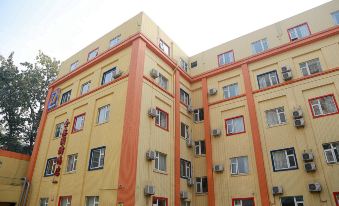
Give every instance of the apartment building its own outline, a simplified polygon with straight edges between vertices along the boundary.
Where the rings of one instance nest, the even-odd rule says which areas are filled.
[[[339,200],[339,50],[339,2],[335,0],[318,7],[261,29],[190,57],[183,52],[152,20],[142,12],[78,52],[62,63],[58,79],[50,85],[46,103],[27,175],[31,185],[28,205],[57,206],[83,205],[154,206],[219,206],[224,205],[241,206],[268,205],[291,206],[339,206]]]

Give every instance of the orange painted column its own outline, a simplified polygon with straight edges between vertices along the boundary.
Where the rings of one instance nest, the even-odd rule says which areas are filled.
[[[204,131],[206,150],[206,158],[207,164],[206,164],[208,184],[208,206],[214,206],[215,204],[214,181],[213,177],[213,173],[212,166],[213,168],[212,154],[211,133],[210,135],[211,130],[210,125],[210,118],[208,100],[208,94],[207,79],[203,77],[202,82],[202,97],[203,101],[204,119]]]
[[[42,114],[38,129],[37,134],[35,141],[33,150],[30,161],[28,167],[27,178],[30,182],[32,179],[32,178],[39,150],[41,142],[45,124],[47,118],[48,110],[48,102],[50,98],[53,88],[49,88],[45,101],[44,109]]]
[[[144,66],[146,43],[141,38],[137,38],[132,44],[131,58],[129,72],[127,92],[126,98],[125,111],[124,124],[123,129],[120,159],[119,178],[118,183],[119,187],[117,197],[117,202],[121,203],[125,206],[135,206],[136,179],[138,151],[139,129],[140,124],[141,102],[143,78]]]
[[[180,204],[180,125],[180,78],[180,74],[179,70],[176,70],[175,73],[175,161],[175,189],[175,202],[174,206],[179,206]]]
[[[251,86],[251,81],[247,64],[243,64],[241,67],[245,86],[245,90],[250,120],[250,124],[252,133],[253,144],[255,156],[258,179],[262,206],[269,206],[270,204],[266,175],[264,162],[262,149],[260,137],[259,127],[257,118],[256,111],[255,103],[252,91],[253,91],[252,84]]]

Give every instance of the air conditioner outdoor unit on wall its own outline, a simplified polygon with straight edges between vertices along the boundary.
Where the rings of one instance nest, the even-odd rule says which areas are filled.
[[[282,186],[274,186],[273,185],[272,190],[273,195],[283,194],[283,190]]]
[[[314,157],[312,152],[304,152],[302,155],[302,157],[303,161],[307,162],[308,161],[313,161]]]
[[[180,194],[180,198],[183,199],[187,199],[188,197],[188,192],[186,191],[181,191]]]
[[[221,130],[219,129],[213,129],[212,132],[212,136],[216,137],[221,135]]]
[[[186,139],[186,143],[187,147],[192,147],[193,145],[193,141],[191,137],[189,137]]]
[[[189,186],[193,186],[194,184],[194,182],[193,178],[187,178],[187,185]]]
[[[322,189],[320,183],[316,182],[314,183],[312,183],[308,184],[308,190],[311,192],[320,192]]]
[[[187,106],[187,111],[188,113],[192,113],[194,110],[192,106],[190,105]]]
[[[286,66],[282,66],[284,67],[281,67],[282,75],[283,75],[283,79],[286,81],[292,79],[292,72],[290,68]]]
[[[208,94],[211,96],[215,95],[216,93],[217,95],[217,89],[216,88],[212,88],[208,90]]]
[[[150,116],[152,118],[156,117],[157,113],[157,112],[156,108],[153,108],[153,107],[149,109],[148,112],[148,116]]]
[[[155,193],[155,187],[152,185],[146,185],[144,189],[144,194],[147,196],[154,195]]]
[[[305,167],[306,172],[312,172],[316,171],[316,164],[313,162],[308,162],[310,163],[305,163],[304,167]]]
[[[159,71],[155,69],[152,69],[150,72],[150,76],[155,79],[159,77]]]
[[[154,151],[150,151],[150,150],[146,152],[146,159],[149,160],[154,160],[155,158],[155,152]]]
[[[223,172],[224,170],[224,169],[223,165],[219,164],[217,164],[213,166],[213,170],[216,172]]]
[[[299,119],[294,119],[294,123],[295,127],[300,128],[305,126],[305,122],[303,118],[297,118]]]
[[[116,69],[114,73],[113,78],[115,79],[121,76],[123,72],[124,71],[122,71],[117,68]]]
[[[294,119],[295,119],[303,117],[303,113],[301,109],[295,109],[292,113]]]

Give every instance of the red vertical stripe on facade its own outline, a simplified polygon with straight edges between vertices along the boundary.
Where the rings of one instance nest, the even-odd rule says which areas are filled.
[[[180,205],[180,74],[179,70],[176,70],[175,73],[175,150],[175,199],[175,204],[173,205]]]
[[[202,97],[203,101],[204,117],[204,132],[206,148],[206,167],[207,171],[208,187],[208,205],[210,206],[214,206],[215,204],[214,182],[213,177],[213,173],[212,166],[213,168],[212,155],[212,147],[211,143],[210,126],[210,118],[208,100],[208,96],[207,79],[203,77],[202,82]]]
[[[253,144],[255,156],[257,173],[258,175],[258,181],[260,190],[260,194],[262,206],[268,206],[270,205],[268,189],[266,177],[265,167],[264,164],[262,148],[261,143],[258,122],[256,113],[256,109],[254,99],[252,91],[252,88],[250,76],[247,63],[241,66],[245,87],[246,98],[247,102],[250,121],[250,125],[252,133]]]
[[[136,179],[138,148],[139,130],[140,122],[141,104],[142,88],[144,65],[146,43],[139,38],[132,43],[132,49],[128,83],[126,99],[124,123],[123,129],[120,160],[119,177],[118,183],[119,187],[117,197],[117,202],[121,203],[125,206],[135,206]]]

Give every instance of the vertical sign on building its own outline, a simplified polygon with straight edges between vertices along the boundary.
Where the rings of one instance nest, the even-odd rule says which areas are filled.
[[[62,163],[62,160],[65,148],[66,139],[68,132],[68,128],[69,122],[68,118],[64,123],[64,128],[62,134],[61,140],[60,141],[60,145],[58,150],[58,154],[56,162],[56,168],[54,174],[56,177],[60,176],[61,167]]]

